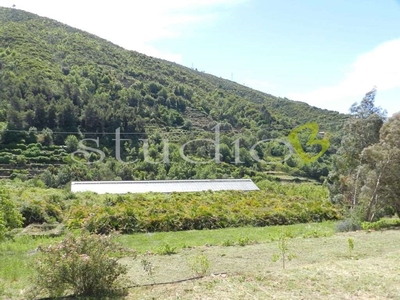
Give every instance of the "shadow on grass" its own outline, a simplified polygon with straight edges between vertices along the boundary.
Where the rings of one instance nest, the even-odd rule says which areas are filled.
[[[126,299],[127,295],[123,296],[119,295],[99,296],[77,296],[69,295],[71,296],[57,297],[37,298],[34,299],[37,300],[93,300],[97,299],[102,300],[122,300]]]
[[[115,292],[117,293],[110,293],[106,295],[100,296],[99,295],[95,296],[77,296],[73,295],[58,297],[33,298],[35,299],[33,300],[93,300],[97,299],[102,300],[125,300],[129,293],[127,289],[126,290]]]

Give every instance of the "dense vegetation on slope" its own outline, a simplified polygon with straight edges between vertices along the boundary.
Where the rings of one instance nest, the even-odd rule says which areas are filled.
[[[327,175],[329,163],[329,155],[335,152],[339,137],[338,132],[347,116],[259,92],[229,81],[175,64],[121,48],[97,37],[54,21],[15,9],[0,8],[0,132],[3,151],[0,162],[22,166],[34,163],[50,164],[65,163],[65,152],[56,145],[63,145],[68,135],[75,135],[78,139],[99,137],[100,147],[108,157],[115,157],[115,129],[120,128],[121,138],[130,139],[121,143],[121,158],[125,161],[140,161],[133,166],[127,166],[113,160],[111,164],[125,170],[106,175],[87,176],[88,172],[84,171],[77,177],[77,170],[65,169],[63,173],[74,174],[53,184],[61,173],[60,168],[51,170],[46,183],[54,186],[63,184],[72,179],[138,179],[212,177],[234,177],[262,175],[264,171],[276,169],[298,175],[303,175],[317,179]],[[260,140],[286,137],[293,128],[310,121],[318,122],[321,131],[331,133],[331,147],[326,154],[311,166],[303,163],[295,157],[283,164],[274,165],[257,163],[249,154],[250,147]],[[221,172],[214,171],[220,167],[206,165],[210,170],[206,171],[179,158],[179,146],[191,139],[212,138],[210,131],[219,122],[224,135],[220,146],[221,161],[231,165],[223,167]],[[163,158],[164,139],[170,140],[171,164],[156,165],[145,161],[141,139],[150,139],[149,154],[152,160]],[[193,157],[204,160],[214,157],[215,145],[197,141],[186,148]],[[283,157],[287,151],[283,145],[276,144],[272,150],[264,144],[257,147],[258,156],[266,161],[271,151],[274,157]],[[234,150],[232,143],[239,138],[240,142],[241,165],[232,165]],[[305,145],[309,138],[306,132],[301,138],[306,151],[318,152],[319,148]],[[33,144],[32,156],[22,154],[27,150],[17,144]],[[89,159],[96,161],[100,157],[92,151]],[[42,157],[34,161],[25,157]],[[54,155],[43,152],[58,150]],[[75,143],[70,148],[71,152],[77,148]]]

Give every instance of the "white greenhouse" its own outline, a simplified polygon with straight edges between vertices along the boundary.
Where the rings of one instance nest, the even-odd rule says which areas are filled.
[[[71,182],[71,192],[84,192],[88,191],[100,194],[104,194],[108,193],[113,194],[140,193],[146,193],[150,192],[159,193],[186,192],[217,191],[237,190],[242,191],[249,191],[260,190],[251,179],[212,179],[208,180],[204,179],[202,180],[166,180],[144,181],[91,181]]]

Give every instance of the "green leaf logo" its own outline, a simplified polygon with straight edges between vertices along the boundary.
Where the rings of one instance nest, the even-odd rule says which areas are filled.
[[[329,138],[317,139],[317,135],[319,131],[319,127],[317,123],[307,123],[292,130],[288,137],[290,142],[297,153],[303,161],[303,162],[307,164],[315,161],[325,153],[328,149],[330,145]],[[311,134],[306,144],[307,146],[316,145],[321,145],[321,150],[316,156],[311,156],[307,153],[304,150],[299,139],[298,135],[300,131],[306,129],[311,129]]]

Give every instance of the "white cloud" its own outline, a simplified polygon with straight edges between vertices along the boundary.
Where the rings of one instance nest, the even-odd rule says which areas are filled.
[[[373,88],[373,86],[377,86],[378,92],[383,91],[388,91],[393,89],[400,88],[400,39],[389,41],[380,45],[371,51],[360,55],[352,65],[349,71],[345,76],[342,81],[335,85],[331,86],[322,87],[310,92],[302,93],[292,93],[287,96],[291,99],[303,101],[316,106],[342,111],[346,111],[353,102],[361,100],[364,94]]]
[[[171,0],[167,1],[161,0],[134,1],[122,0],[107,1],[103,0],[97,1],[85,1],[71,0],[67,1],[25,0],[2,0],[1,6],[11,7],[14,3],[17,9],[21,9],[54,19],[72,26],[92,33],[130,50],[135,50],[150,55],[181,63],[182,57],[179,53],[167,53],[151,45],[154,41],[179,37],[188,26],[195,26],[205,22],[209,22],[218,17],[218,13],[221,8],[238,4],[247,0]]]

